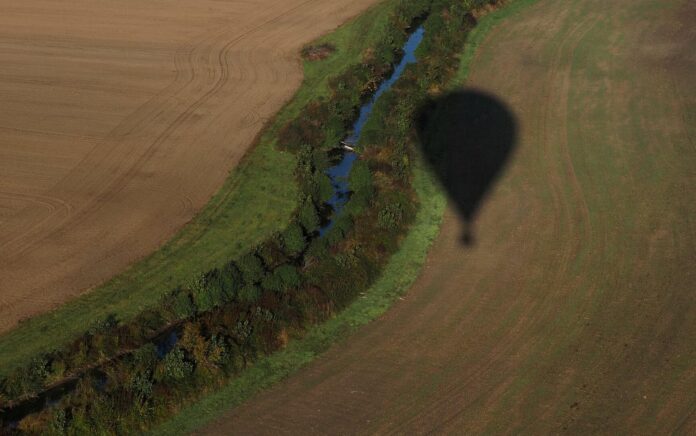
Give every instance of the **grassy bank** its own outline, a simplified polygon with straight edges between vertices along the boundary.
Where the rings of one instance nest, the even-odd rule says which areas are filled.
[[[159,250],[102,286],[50,313],[29,320],[0,337],[0,376],[6,375],[16,367],[26,364],[32,357],[68,343],[96,321],[113,314],[120,320],[128,320],[159,301],[162,295],[196,274],[219,265],[222,260],[237,257],[287,225],[297,205],[297,188],[293,174],[297,163],[294,154],[278,152],[274,146],[279,128],[289,119],[293,118],[307,102],[328,94],[328,79],[359,58],[360,54],[378,38],[385,26],[387,13],[396,1],[385,1],[321,40],[334,45],[337,51],[329,59],[305,64],[305,81],[296,95],[265,130],[257,145],[231,174],[225,184],[193,221],[174,238]]]
[[[291,341],[287,348],[270,356],[259,359],[254,366],[216,392],[185,408],[177,415],[154,430],[153,434],[170,435],[187,433],[210,422],[231,408],[243,402],[262,390],[286,378],[359,328],[382,315],[412,285],[419,274],[430,246],[438,234],[447,200],[446,195],[436,178],[426,169],[426,165],[419,159],[414,169],[413,185],[421,205],[414,223],[396,254],[392,256],[379,280],[366,292],[346,309],[327,322],[313,328],[302,339]],[[483,17],[469,35],[456,76],[451,84],[453,88],[464,84],[478,45],[500,21],[538,0],[518,0]]]

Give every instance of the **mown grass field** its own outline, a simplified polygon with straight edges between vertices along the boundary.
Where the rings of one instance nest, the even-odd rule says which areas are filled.
[[[173,239],[155,253],[92,292],[65,305],[53,312],[25,321],[17,328],[0,337],[0,375],[4,375],[38,353],[60,346],[86,330],[89,326],[111,314],[115,314],[120,320],[126,320],[148,307],[157,304],[161,296],[172,288],[185,282],[197,274],[238,256],[273,233],[284,228],[297,204],[297,190],[293,174],[296,163],[294,155],[278,151],[274,146],[276,134],[281,126],[295,115],[307,102],[328,92],[327,79],[360,58],[361,54],[382,34],[387,15],[396,2],[387,1],[378,4],[360,16],[318,41],[334,44],[337,52],[326,60],[304,63],[305,79],[297,94],[268,125],[258,143],[232,172],[226,183],[199,215]]]
[[[696,301],[693,290],[696,282],[695,171],[696,61],[694,57],[696,7],[689,1],[576,0],[565,2],[539,0],[498,24],[480,43],[470,66],[461,68],[467,87],[485,91],[506,104],[518,123],[518,137],[509,161],[478,208],[473,225],[475,244],[461,244],[462,218],[455,207],[447,209],[440,234],[414,287],[384,317],[365,327],[290,378],[236,408],[207,429],[208,433],[292,434],[309,430],[319,433],[451,433],[694,434],[696,428]]]

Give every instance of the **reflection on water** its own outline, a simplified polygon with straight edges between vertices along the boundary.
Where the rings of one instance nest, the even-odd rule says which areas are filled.
[[[375,104],[384,92],[390,89],[401,76],[408,65],[418,62],[414,53],[422,41],[426,30],[421,26],[411,34],[403,48],[404,55],[390,77],[384,81],[368,102],[361,107],[359,116],[353,127],[351,135],[346,138],[344,143],[350,146],[358,143],[363,129],[371,114]],[[320,236],[324,235],[333,225],[337,216],[339,216],[349,198],[350,192],[348,180],[348,176],[357,157],[354,152],[346,151],[340,162],[326,171],[331,181],[334,193],[327,203],[333,211],[328,223],[320,229]]]

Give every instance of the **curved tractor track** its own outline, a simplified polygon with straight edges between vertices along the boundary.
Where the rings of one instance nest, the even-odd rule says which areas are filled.
[[[214,434],[278,434],[567,433],[696,434],[696,171],[696,53],[696,6],[687,0],[541,0],[497,26],[480,47],[467,86],[492,94],[508,105],[519,123],[517,149],[475,218],[476,244],[461,244],[462,220],[454,207],[447,212],[442,231],[414,288],[382,318],[365,328],[286,381],[233,410],[202,432]]]
[[[267,0],[249,1],[176,0],[172,2],[120,0],[115,2],[33,0],[22,2],[3,1],[0,17],[0,270],[0,331],[9,329],[21,319],[43,312],[99,284],[156,248],[194,215],[221,185],[231,168],[239,161],[263,125],[293,93],[303,78],[297,55],[300,47],[373,4],[377,0]]]

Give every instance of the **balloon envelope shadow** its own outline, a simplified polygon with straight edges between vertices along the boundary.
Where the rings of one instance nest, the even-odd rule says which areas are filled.
[[[433,171],[437,175],[463,220],[464,226],[463,243],[470,245],[474,244],[473,226],[476,216],[491,188],[502,173],[516,146],[517,124],[515,117],[505,104],[495,97],[485,92],[474,90],[459,90],[438,97],[427,102],[418,112],[417,127],[422,153]]]

